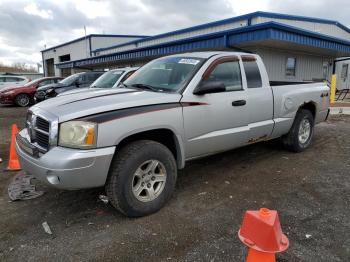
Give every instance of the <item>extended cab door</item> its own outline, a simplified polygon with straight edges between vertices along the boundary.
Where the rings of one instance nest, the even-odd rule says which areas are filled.
[[[181,102],[183,106],[184,125],[185,135],[185,150],[187,159],[222,151],[237,147],[246,143],[249,133],[248,123],[249,117],[246,107],[247,93],[243,86],[241,74],[241,64],[237,56],[225,56],[212,61],[210,65],[206,68],[204,72],[201,71],[195,76],[200,79],[194,79],[199,84],[204,83],[211,84],[224,83],[224,90],[213,90],[209,93],[198,95],[192,94],[197,86],[188,87],[183,95]]]
[[[243,73],[247,88],[247,105],[246,109],[249,114],[249,138],[248,142],[252,143],[265,140],[269,138],[272,132],[274,126],[273,115],[273,95],[272,90],[269,84],[268,77],[265,68],[261,59],[251,55],[241,55],[244,71]]]

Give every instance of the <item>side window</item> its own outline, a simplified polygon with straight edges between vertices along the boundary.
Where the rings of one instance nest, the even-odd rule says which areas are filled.
[[[4,77],[0,77],[0,83],[5,82],[5,78]]]
[[[6,77],[5,80],[7,82],[17,82],[17,78],[13,77]]]
[[[40,87],[43,86],[50,84],[52,82],[49,80],[45,80],[41,82],[40,82],[38,86]]]
[[[82,74],[84,75],[80,75],[78,79],[78,82],[81,84],[89,82],[88,81],[88,74]]]
[[[288,57],[286,63],[286,76],[295,76],[296,74],[296,58],[294,57]]]
[[[102,75],[102,73],[93,73],[95,74],[91,74],[89,80],[91,82],[93,82],[94,81]]]
[[[239,63],[238,61],[230,61],[228,62],[224,62],[220,64],[218,64],[210,74],[207,79],[207,81],[212,82],[223,82],[226,88],[226,91],[238,91],[243,89],[242,85],[241,76],[241,72],[240,68]]]
[[[257,63],[255,59],[254,60],[250,59],[245,61],[243,58],[243,65],[245,72],[247,83],[247,87],[250,88],[260,88],[262,87],[262,83],[261,74]]]

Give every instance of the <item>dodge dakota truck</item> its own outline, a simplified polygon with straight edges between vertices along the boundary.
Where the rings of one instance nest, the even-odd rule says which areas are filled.
[[[280,138],[287,149],[297,152],[301,152],[310,146],[314,132],[314,125],[327,119],[329,108],[329,88],[323,83],[275,85],[269,82],[267,73],[262,60],[258,55],[246,53],[216,51],[218,52],[199,52],[180,54],[155,59],[142,67],[119,88],[79,93],[54,98],[35,105],[28,110],[25,129],[21,130],[16,139],[16,147],[23,169],[47,184],[62,189],[78,189],[105,186],[106,193],[112,205],[125,215],[132,217],[142,216],[156,212],[169,200],[174,190],[178,170],[184,168],[187,161],[262,141]]]

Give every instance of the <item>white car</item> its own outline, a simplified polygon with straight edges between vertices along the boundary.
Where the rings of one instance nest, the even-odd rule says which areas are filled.
[[[1,77],[0,75],[0,90],[1,90],[7,87],[12,87],[21,86],[29,82],[30,81],[29,79],[25,77],[19,76],[2,75]]]
[[[86,92],[96,90],[94,91],[99,90],[112,88],[116,88],[132,75],[135,71],[137,71],[139,67],[125,67],[127,68],[123,68],[113,69],[105,73],[97,79],[87,88],[79,88],[61,93],[58,96],[75,94],[78,93]]]

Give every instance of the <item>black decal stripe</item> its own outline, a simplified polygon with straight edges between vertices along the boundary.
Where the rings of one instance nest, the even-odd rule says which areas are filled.
[[[181,102],[181,105],[184,107],[195,106],[204,105],[208,105],[208,103],[198,102]]]
[[[111,93],[95,96],[90,97],[78,100],[73,101],[66,103],[65,103],[59,106],[63,106],[65,105],[74,103],[86,100],[88,100],[96,98],[108,96],[112,96],[117,95],[131,93],[140,92],[142,91],[135,90],[131,90],[133,91],[129,91],[117,93],[112,93],[111,95]]]
[[[117,119],[136,115],[141,114],[152,112],[166,110],[181,107],[196,106],[203,105],[207,105],[206,103],[190,102],[187,102],[183,103],[169,103],[149,105],[141,106],[130,108],[121,109],[112,111],[105,112],[96,114],[81,118],[78,120],[87,121],[98,123],[102,123],[110,121]]]
[[[94,122],[99,123],[107,122],[113,120],[121,118],[150,112],[164,110],[180,107],[182,105],[179,103],[166,103],[168,104],[163,104],[149,105],[130,108],[123,109],[112,111],[97,114],[82,118],[81,120]]]

